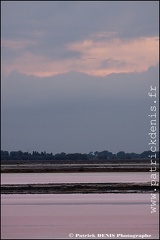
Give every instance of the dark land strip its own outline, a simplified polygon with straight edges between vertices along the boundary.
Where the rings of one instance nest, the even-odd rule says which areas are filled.
[[[105,163],[107,164],[15,164],[7,165],[9,164],[3,165],[1,167],[1,173],[60,173],[64,173],[71,172],[69,173],[80,172],[147,172],[151,169],[151,165],[149,164],[125,164],[117,163],[111,164]],[[157,168],[157,172],[159,168],[157,164]]]
[[[100,193],[98,194],[109,193],[155,193],[159,191],[159,186],[151,186],[149,182],[147,183],[57,183],[51,184],[53,183],[45,184],[5,184],[1,186],[1,194],[73,194],[77,193],[81,194]]]

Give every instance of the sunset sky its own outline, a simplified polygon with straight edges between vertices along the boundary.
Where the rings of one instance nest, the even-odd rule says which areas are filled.
[[[107,150],[116,153],[120,151],[140,153],[148,149],[149,135],[149,117],[152,100],[147,96],[151,85],[158,87],[159,43],[158,23],[159,23],[158,1],[56,1],[2,1],[1,8],[1,46],[2,54],[1,58],[2,114],[2,150],[43,151],[56,153],[61,152],[72,153],[76,152],[87,153],[91,151],[98,151]]]

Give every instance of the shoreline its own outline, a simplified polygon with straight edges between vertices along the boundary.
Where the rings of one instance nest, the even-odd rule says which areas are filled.
[[[151,186],[149,182],[147,183],[63,183],[35,184],[7,184],[1,185],[1,194],[73,194],[77,193],[82,194],[97,193],[101,194],[106,193],[150,193],[154,192],[155,194],[154,186]],[[158,192],[159,191],[159,187],[158,185],[156,192]]]
[[[115,163],[117,164],[19,164],[5,165],[1,165],[1,173],[65,173],[88,172],[136,172],[147,172],[151,169],[149,164],[140,164],[142,165],[134,164],[121,164]],[[158,170],[158,165],[157,167],[157,172]]]

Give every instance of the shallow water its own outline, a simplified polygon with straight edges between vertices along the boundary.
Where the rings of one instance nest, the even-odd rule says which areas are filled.
[[[99,235],[97,234],[111,234],[116,237],[99,237],[99,239],[109,238],[112,239],[124,239],[123,237],[117,237],[117,234],[144,234],[151,235],[151,237],[142,239],[158,239],[158,202],[156,206],[156,213],[151,213],[151,194],[70,194],[60,195],[56,194],[44,195],[17,194],[13,195],[2,195],[2,216],[1,221],[2,239],[68,239],[80,238],[81,235],[86,234],[93,239],[97,239]],[[127,239],[133,239],[133,237],[126,237],[124,238]],[[90,237],[82,237],[84,240]],[[68,236],[72,233],[71,237]]]
[[[27,183],[31,184],[36,183],[73,183],[78,182],[76,183],[84,182],[88,183],[93,182],[93,183],[106,182],[150,182],[151,180],[151,176],[150,172],[120,172],[108,172],[104,173],[5,173],[1,174],[1,183],[4,184],[23,184]],[[158,173],[156,173],[157,175],[157,181],[158,179]]]

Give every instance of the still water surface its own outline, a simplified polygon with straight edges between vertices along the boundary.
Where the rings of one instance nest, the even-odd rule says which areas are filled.
[[[77,234],[92,234],[92,239],[97,239],[97,234],[124,234],[122,235],[131,234],[147,234],[152,236],[146,239],[158,239],[158,203],[157,206],[157,213],[151,214],[150,207],[150,201],[151,197],[150,194],[64,194],[44,194],[40,195],[34,194],[15,194],[11,195],[2,195],[2,200],[1,215],[2,213],[1,223],[2,239],[65,239],[70,238],[68,234],[72,233],[72,239]],[[128,237],[127,239],[134,239]]]
[[[108,172],[104,173],[15,173],[11,173],[1,174],[1,183],[4,184],[23,184],[27,183],[31,184],[36,183],[76,183],[84,182],[88,183],[91,182],[95,183],[108,182],[150,182],[151,178],[150,179],[151,175],[150,172],[118,172],[120,173],[114,172]],[[158,179],[158,172],[157,174],[157,181]]]
[[[97,239],[97,234],[112,234],[116,236],[116,234],[147,234],[152,236],[146,239],[158,239],[158,202],[156,204],[157,213],[151,214],[151,194],[38,194],[11,194],[9,195],[2,195],[1,206],[1,227],[2,239],[64,239],[71,238],[68,234],[73,233],[73,240],[76,234],[80,234],[78,235],[89,234],[93,236],[92,239]],[[122,173],[26,173],[2,174],[1,177],[2,184],[48,183],[99,182],[150,182],[150,173],[128,173],[124,172]],[[156,194],[157,200],[158,201],[158,196]],[[128,237],[127,239],[134,239]]]

